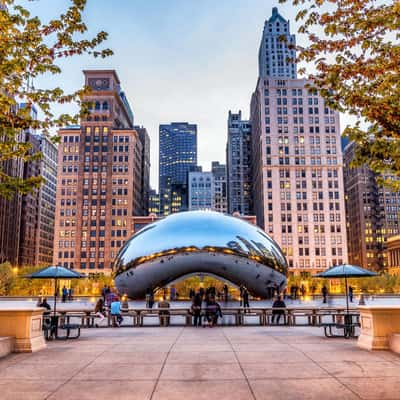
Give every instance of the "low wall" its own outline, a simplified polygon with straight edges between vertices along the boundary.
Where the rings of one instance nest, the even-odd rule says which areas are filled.
[[[360,313],[361,333],[358,340],[358,346],[365,349],[372,350],[390,350],[390,341],[393,334],[400,333],[400,306],[380,306],[358,306]]]
[[[14,352],[33,352],[46,347],[44,336],[42,331],[43,313],[44,309],[43,308],[9,305],[3,303],[0,307],[0,336],[6,336],[15,338],[14,347]]]

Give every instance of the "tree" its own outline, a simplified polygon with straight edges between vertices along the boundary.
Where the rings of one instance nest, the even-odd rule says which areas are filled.
[[[26,162],[40,158],[42,154],[31,152],[31,145],[20,139],[21,133],[30,128],[49,134],[50,129],[77,122],[78,118],[87,111],[81,101],[83,95],[88,91],[86,87],[71,93],[65,93],[60,87],[46,88],[35,87],[33,83],[36,78],[50,74],[58,74],[62,72],[58,62],[66,58],[78,55],[89,54],[95,57],[105,57],[111,55],[112,51],[108,49],[96,50],[107,37],[107,32],[100,31],[93,39],[87,39],[82,36],[88,30],[81,18],[86,5],[86,0],[71,0],[71,4],[65,13],[47,23],[42,23],[38,17],[32,17],[27,9],[15,4],[15,0],[0,0],[0,32],[0,196],[10,198],[17,192],[24,194],[39,186],[42,181],[41,177],[33,177],[28,179],[12,176],[3,168],[7,162],[20,158]],[[63,104],[76,101],[81,107],[78,115],[54,115],[51,107],[53,103]],[[37,105],[43,116],[36,119],[31,115],[31,108],[33,104]],[[18,108],[18,102],[24,102],[26,107]]]
[[[359,166],[365,163],[375,172],[384,176],[389,173],[400,179],[400,1],[394,0],[384,3],[372,0],[292,0],[293,4],[302,7],[295,18],[302,23],[298,32],[306,35],[310,44],[305,47],[298,46],[298,59],[314,65],[316,72],[309,75],[329,106],[340,111],[356,116],[359,121],[352,126],[347,126],[343,134],[358,144],[353,166]],[[387,178],[386,183],[395,188],[400,188],[400,182],[396,179]],[[362,129],[362,120],[368,128]],[[322,29],[322,35],[317,33]]]
[[[15,276],[13,272],[13,269],[10,263],[6,262],[8,263],[4,263],[0,264],[0,296],[9,295],[11,289],[15,280]]]

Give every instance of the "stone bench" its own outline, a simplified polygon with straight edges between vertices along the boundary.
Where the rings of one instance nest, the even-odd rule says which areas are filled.
[[[14,350],[14,343],[15,341],[13,337],[0,337],[0,358],[4,357],[13,352]]]
[[[14,338],[14,352],[32,352],[43,349],[46,345],[42,330],[44,308],[35,307],[22,305],[8,304],[5,302],[0,305],[0,336],[5,337],[10,337]]]
[[[361,327],[361,333],[358,340],[358,347],[370,350],[390,350],[391,346],[397,350],[400,346],[398,337],[400,330],[400,306],[391,306],[377,305],[375,306],[359,306]]]
[[[400,354],[400,333],[395,333],[391,335],[389,342],[390,350],[396,353]]]

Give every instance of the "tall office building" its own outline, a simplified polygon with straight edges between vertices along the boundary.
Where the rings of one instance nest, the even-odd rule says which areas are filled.
[[[55,196],[56,166],[56,146],[45,136],[35,134],[32,129],[19,133],[18,138],[19,143],[27,143],[31,145],[31,154],[42,152],[42,158],[25,162],[20,158],[15,158],[3,163],[2,168],[6,174],[23,179],[27,179],[38,176],[42,176],[43,182],[40,187],[25,195],[16,194],[9,200],[0,197],[0,262],[8,261],[15,265],[33,265],[48,264],[52,262],[54,230]],[[37,117],[37,112],[35,106],[30,106],[30,110],[33,119]],[[20,104],[17,108],[24,108],[26,104]]]
[[[259,76],[273,78],[288,78],[297,79],[296,52],[289,46],[295,46],[295,35],[290,35],[290,22],[286,20],[279,14],[278,10],[275,6],[272,10],[272,15],[269,20],[265,21],[261,44],[259,50]]]
[[[121,90],[119,78],[114,70],[90,70],[84,72],[86,85],[90,87],[91,91],[84,100],[89,103],[89,115],[81,121],[81,125],[68,127],[59,131],[61,139],[58,155],[58,172],[54,256],[54,263],[77,269],[87,269],[91,272],[109,272],[118,251],[130,235],[133,215],[144,215],[143,187],[148,187],[148,183],[144,181],[142,172],[143,162],[143,145],[140,135],[134,128],[132,111],[125,95]]]
[[[189,192],[188,199],[188,209],[192,211],[195,210],[215,210],[215,191],[214,176],[212,172],[189,172],[188,179]]]
[[[161,205],[161,214],[165,216],[171,213],[181,211],[187,210],[188,204],[188,172],[196,170],[197,162],[197,125],[184,122],[176,122],[169,124],[163,124],[159,126],[159,190]]]
[[[284,35],[289,43],[294,43],[294,37],[290,34],[289,23],[274,8],[272,17],[266,21],[260,48],[259,78],[251,103],[253,199],[258,222],[281,246],[287,257],[292,273],[312,273],[347,261],[346,229],[344,197],[342,155],[340,137],[339,114],[326,106],[322,97],[315,91],[306,87],[313,82],[302,79],[296,79],[296,64],[287,58],[294,58],[295,54],[278,37]]]
[[[20,241],[20,236],[22,209],[22,194],[16,193],[9,199],[0,196],[0,263],[7,261],[14,265],[18,264]],[[24,163],[22,159],[18,158],[13,159],[2,162],[0,166],[2,172],[10,176],[23,178],[24,174]],[[25,133],[19,133],[17,141],[22,142],[25,140]]]
[[[42,176],[43,182],[40,187],[22,197],[22,201],[21,220],[19,254],[18,265],[50,265],[53,260],[54,225],[55,215],[56,193],[57,167],[57,159],[58,151],[56,146],[50,139],[43,135],[38,135],[31,132],[26,132],[26,141],[31,144],[33,153],[42,152],[42,158],[24,164],[24,179],[36,176]]]
[[[388,238],[400,234],[399,222],[400,218],[400,192],[394,192],[387,188],[381,187],[377,184],[376,174],[365,165],[357,168],[349,168],[354,157],[356,146],[355,142],[351,142],[346,147],[344,153],[344,180],[346,199],[347,232],[348,244],[349,262],[368,269],[379,270],[385,269],[388,265],[386,250],[386,243]]]
[[[228,120],[228,134],[226,151],[227,169],[227,191],[228,213],[238,212],[243,215],[249,215],[253,213],[252,200],[252,187],[251,164],[251,123],[247,120],[243,120],[241,112],[235,113],[229,111]]]
[[[146,215],[149,207],[150,181],[150,138],[148,134],[147,129],[142,126],[134,126],[134,128],[138,134],[142,145],[141,160],[141,182],[140,186],[142,191],[141,196],[143,208],[141,215]]]
[[[213,161],[212,164],[211,171],[213,175],[214,179],[214,210],[223,213],[227,213],[228,210],[227,205],[227,169],[225,164],[221,164],[217,161]]]
[[[151,189],[149,193],[149,198],[148,215],[153,214],[160,216],[160,195],[155,191],[157,190]]]

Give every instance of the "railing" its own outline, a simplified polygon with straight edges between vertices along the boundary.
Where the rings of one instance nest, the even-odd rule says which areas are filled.
[[[327,322],[338,323],[346,312],[345,307],[300,307],[288,306],[290,307],[277,309],[270,307],[252,307],[248,308],[238,307],[231,307],[221,308],[223,318],[219,320],[221,325],[252,325],[256,324],[262,326],[273,325],[272,319],[273,311],[280,310],[283,325],[292,326],[318,326]],[[161,326],[169,325],[169,322],[174,325],[180,325],[191,326],[193,318],[189,307],[183,308],[130,308],[122,311],[121,314],[124,319],[122,326],[145,326],[147,321],[152,320],[154,325],[154,321]],[[60,316],[61,323],[65,322],[69,323],[73,320],[80,320],[81,327],[94,327],[98,319],[93,310],[85,308],[77,310],[59,310],[57,314]],[[109,312],[106,317],[107,321],[106,325],[100,325],[110,327],[116,324]],[[358,312],[356,308],[351,308],[352,315]],[[202,317],[205,313],[205,309],[202,309]]]

